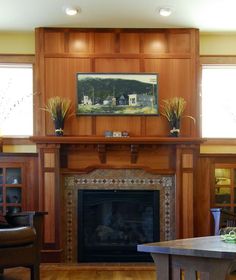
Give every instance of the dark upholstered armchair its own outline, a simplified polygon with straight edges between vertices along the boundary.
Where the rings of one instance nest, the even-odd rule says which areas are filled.
[[[45,212],[22,212],[14,214],[10,214],[5,217],[7,224],[0,224],[0,272],[3,273],[5,268],[16,267],[21,266],[30,268],[31,272],[31,280],[39,280],[40,250],[42,243],[43,219]]]

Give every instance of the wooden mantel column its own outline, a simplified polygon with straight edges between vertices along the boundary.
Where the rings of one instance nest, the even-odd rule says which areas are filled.
[[[61,213],[60,206],[60,144],[51,143],[49,144],[41,144],[37,145],[39,156],[39,191],[40,195],[39,200],[40,210],[44,210],[48,212],[48,216],[45,216],[44,233],[44,244],[42,252],[42,260],[48,262],[52,261],[55,262],[60,262],[62,258],[61,255],[62,251],[61,247],[60,232],[61,221],[60,214]]]
[[[176,226],[177,230],[176,234],[176,238],[185,238],[194,237],[194,188],[198,186],[196,186],[196,165],[198,156],[200,152],[199,145],[189,145],[181,144],[176,146]]]

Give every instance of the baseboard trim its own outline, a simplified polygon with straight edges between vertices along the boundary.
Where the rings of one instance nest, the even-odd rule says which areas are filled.
[[[69,270],[67,269],[74,270],[125,270],[137,270],[154,271],[155,267],[154,263],[42,263],[41,265],[41,269],[44,270]]]

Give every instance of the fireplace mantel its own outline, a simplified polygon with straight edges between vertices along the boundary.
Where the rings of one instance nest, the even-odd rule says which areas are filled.
[[[174,145],[185,144],[189,145],[194,144],[200,144],[204,142],[204,138],[184,137],[147,137],[149,136],[141,137],[120,137],[86,136],[32,136],[30,140],[38,144],[44,144],[48,143],[59,144],[115,144],[147,144],[145,145],[154,144],[163,144]]]
[[[63,177],[67,174],[87,174],[93,170],[108,169],[142,169],[151,174],[163,175],[168,174],[175,176],[176,200],[175,206],[176,228],[175,230],[177,238],[185,238],[194,236],[194,191],[196,187],[196,166],[201,144],[205,140],[200,138],[180,137],[138,137],[116,138],[85,136],[65,136],[61,137],[55,136],[35,136],[30,138],[37,146],[39,157],[39,170],[40,204],[41,210],[49,212],[44,222],[46,229],[44,239],[44,247],[47,255],[44,260],[49,261],[53,260],[62,261],[63,252],[61,247],[63,236],[63,221],[61,218],[61,214],[65,206],[65,202],[62,198],[64,184]]]
[[[51,144],[66,145],[94,145],[100,161],[100,164],[107,164],[107,151],[110,146],[119,146],[124,145],[129,147],[128,151],[130,155],[130,164],[136,164],[138,160],[138,156],[139,152],[141,146],[160,145],[188,145],[186,146],[198,145],[204,141],[204,140],[200,138],[180,137],[107,137],[77,136],[65,136],[61,137],[55,136],[36,136],[29,138],[38,145],[47,145]],[[63,161],[69,161],[65,156]]]

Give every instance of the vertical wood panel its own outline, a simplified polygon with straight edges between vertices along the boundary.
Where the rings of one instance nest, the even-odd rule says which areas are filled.
[[[103,58],[99,58],[95,60],[95,72],[115,72],[132,73],[136,73],[140,71],[139,59],[117,59]]]
[[[36,158],[27,158],[26,173],[27,178],[26,203],[26,210],[30,210],[34,209],[36,210],[40,209],[39,204],[39,188],[38,175],[39,177],[38,170],[38,157],[34,157]]]
[[[94,37],[94,43],[95,53],[115,53],[116,48],[114,47],[116,46],[115,41],[115,33],[109,32],[95,32]]]
[[[120,52],[123,53],[127,54],[138,53],[140,52],[140,37],[139,33],[121,33],[120,36]]]
[[[158,100],[161,103],[163,99],[170,98],[176,96],[181,96],[186,99],[187,104],[185,112],[186,115],[192,115],[191,108],[191,97],[190,93],[192,88],[191,67],[189,59],[144,59],[144,66],[145,72],[151,72],[159,74],[159,88],[158,92],[159,96]],[[148,135],[152,135],[156,133],[159,135],[169,135],[169,125],[166,119],[162,115],[159,119],[149,118],[147,121],[147,129]],[[190,136],[191,128],[194,124],[192,120],[188,118],[183,118],[181,122],[181,136]]]
[[[175,160],[174,165],[176,172],[176,182],[175,180],[176,188],[175,198],[176,200],[176,211],[175,215],[176,219],[175,221],[176,225],[176,238],[182,238],[183,232],[182,228],[183,228],[182,209],[182,169],[181,162],[182,152],[180,147],[176,147],[174,162]]]
[[[49,98],[56,95],[68,98],[72,101],[73,109],[72,107],[72,112],[76,111],[77,96],[76,87],[76,72],[91,72],[91,60],[86,58],[78,60],[73,58],[48,58],[45,63],[46,73],[46,88],[45,88],[48,99]],[[65,125],[64,134],[87,135],[91,135],[91,117],[78,117],[73,113],[68,121],[66,121]],[[54,128],[53,123],[49,115],[45,113],[46,115],[46,131],[48,135],[54,134]]]
[[[43,110],[38,109],[43,107],[45,103],[44,101],[46,97],[45,96],[45,90],[44,92],[45,84],[45,79],[44,55],[45,57],[44,40],[45,42],[44,36],[45,34],[44,29],[40,28],[35,30],[35,52],[36,50],[35,57],[35,81],[34,79],[35,84],[34,89],[38,94],[35,95],[34,102],[35,102],[33,110],[34,110],[34,134],[37,135],[45,135],[45,112],[44,114]]]
[[[53,243],[56,241],[55,232],[55,210],[56,212],[55,203],[55,177],[55,173],[53,172],[45,172],[44,176],[45,186],[46,186],[44,190],[44,205],[45,211],[49,212],[47,213],[49,214],[45,216],[45,225],[44,242],[49,243]]]
[[[46,55],[48,53],[64,53],[64,32],[56,31],[52,32],[45,32],[44,37],[45,35],[44,41],[44,45]]]
[[[183,189],[182,197],[183,205],[182,209],[183,223],[183,238],[186,238],[193,237],[193,174],[191,173],[183,173],[182,178],[182,191]]]
[[[183,154],[182,159],[182,164],[183,168],[193,168],[193,155],[191,154]]]
[[[168,36],[168,47],[170,52],[181,53],[189,53],[191,49],[190,39],[189,34],[186,33],[182,34],[170,33]]]
[[[195,216],[194,218],[195,224],[194,229],[195,227],[195,236],[205,236],[213,234],[211,231],[211,216],[210,212],[211,204],[211,190],[212,180],[214,180],[214,159],[203,156],[202,158],[201,156],[197,165],[197,175],[198,173],[196,187],[194,194],[194,202],[195,200],[194,208],[194,212]]]
[[[45,151],[44,156],[44,168],[55,168],[55,154],[53,153],[46,153]]]
[[[188,100],[186,101],[190,103],[191,95],[188,94],[192,89],[191,85],[193,84],[189,81],[190,77],[191,67],[189,59],[145,59],[144,62],[145,72],[153,72],[159,74],[159,94],[161,99],[168,98],[176,96],[181,96]],[[188,105],[186,109],[188,111]]]
[[[166,35],[163,31],[163,33],[143,33],[142,36],[142,42],[143,52],[146,53],[166,53],[167,51],[167,42]]]
[[[98,117],[97,119],[96,134],[99,135],[104,135],[104,131],[106,130],[119,131],[127,131],[132,132],[130,136],[137,136],[141,134],[140,129],[141,125],[140,121],[140,117],[133,117],[131,120],[130,117],[120,116],[122,117],[111,117],[108,119],[105,117]]]
[[[160,116],[147,117],[146,120],[146,128],[145,135],[148,136],[161,136],[165,135],[168,136],[169,134],[169,126],[167,121],[163,117],[159,115]]]
[[[94,43],[93,37],[93,33],[85,32],[70,32],[69,35],[69,43],[68,41],[69,48],[69,52],[86,53],[84,52],[91,53],[94,51],[94,46],[93,41]]]

